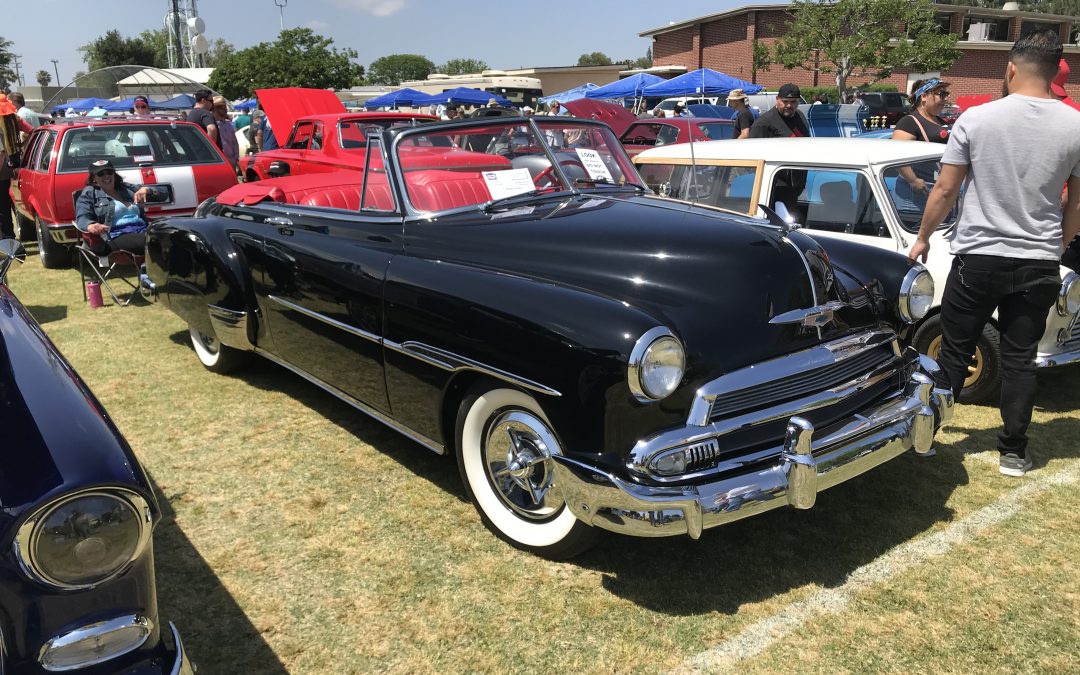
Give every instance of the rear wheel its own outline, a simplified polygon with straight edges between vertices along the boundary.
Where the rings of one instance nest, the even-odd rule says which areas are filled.
[[[531,396],[513,389],[490,388],[474,390],[460,406],[457,422],[457,456],[460,472],[468,494],[486,527],[499,537],[517,548],[551,559],[565,559],[581,553],[591,545],[596,531],[577,519],[564,502],[561,491],[554,481],[554,461],[552,455],[561,451],[554,433],[539,406]]]
[[[249,353],[223,345],[214,335],[208,335],[193,327],[189,327],[189,335],[195,352],[203,366],[213,372],[222,374],[234,371],[246,365],[249,359]]]
[[[976,350],[968,369],[968,376],[959,397],[960,401],[966,403],[978,403],[989,402],[997,396],[1000,390],[1001,372],[999,334],[993,326],[986,324],[976,344]],[[942,337],[940,315],[935,315],[925,320],[914,335],[913,344],[918,351],[936,359],[940,356]]]
[[[36,223],[39,256],[44,267],[51,269],[57,269],[69,267],[72,261],[71,251],[64,245],[54,241],[48,229],[38,216]]]

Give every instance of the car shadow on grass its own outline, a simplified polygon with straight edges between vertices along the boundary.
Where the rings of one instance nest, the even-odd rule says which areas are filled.
[[[455,463],[452,459],[437,454],[346,403],[294,373],[266,359],[256,357],[252,366],[226,376],[240,378],[249,385],[265,390],[283,393],[351,434],[360,443],[369,445],[385,456],[395,461],[416,475],[427,480],[435,487],[465,502],[467,498]],[[181,331],[169,336],[174,343],[191,347],[189,333]]]
[[[162,510],[162,517],[154,531],[154,547],[160,619],[175,622],[189,656],[199,668],[199,672],[240,672],[274,674],[288,674],[287,670],[206,561],[176,523],[170,500],[183,497],[162,493],[152,476],[148,476]]]
[[[64,305],[50,306],[31,305],[26,308],[38,323],[42,325],[49,322],[58,321],[67,318],[68,312],[68,307]]]

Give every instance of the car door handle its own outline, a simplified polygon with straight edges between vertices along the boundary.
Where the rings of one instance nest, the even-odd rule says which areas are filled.
[[[285,236],[293,236],[292,222],[290,219],[281,217],[270,217],[264,221],[266,224],[276,226],[280,235]]]

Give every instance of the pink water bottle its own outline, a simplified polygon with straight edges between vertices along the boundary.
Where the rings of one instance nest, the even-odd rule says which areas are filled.
[[[100,282],[96,281],[86,281],[86,291],[90,306],[90,307],[95,309],[103,307],[103,300],[100,287]]]

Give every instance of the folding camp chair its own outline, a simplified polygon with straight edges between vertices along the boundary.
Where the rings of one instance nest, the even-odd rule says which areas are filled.
[[[108,292],[117,306],[127,306],[139,294],[138,273],[144,261],[143,255],[125,251],[111,251],[106,254],[97,254],[94,249],[99,248],[104,241],[98,236],[78,230],[81,240],[74,246],[76,254],[84,303],[88,299],[86,283],[95,280]],[[122,300],[113,287],[112,281],[121,281],[133,290]],[[134,281],[123,274],[124,270],[130,267],[135,271]],[[77,200],[79,192],[73,194],[73,200]]]

